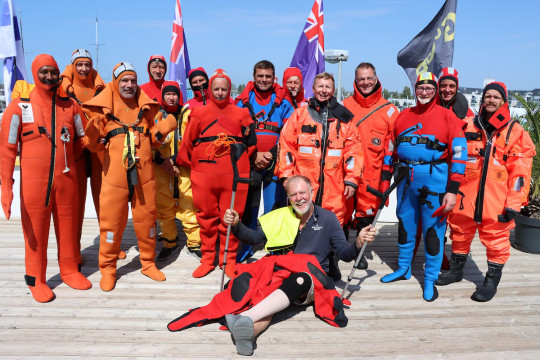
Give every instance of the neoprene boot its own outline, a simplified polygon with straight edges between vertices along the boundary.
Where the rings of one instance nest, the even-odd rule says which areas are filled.
[[[445,273],[439,275],[438,279],[435,284],[442,286],[447,285],[453,283],[462,281],[464,267],[467,260],[467,254],[462,254],[452,253],[450,263],[450,269]]]
[[[505,264],[500,264],[488,262],[488,270],[485,277],[483,285],[476,290],[471,297],[472,300],[480,302],[486,302],[491,300],[495,295],[497,291],[497,287],[500,281],[502,274],[502,270]]]

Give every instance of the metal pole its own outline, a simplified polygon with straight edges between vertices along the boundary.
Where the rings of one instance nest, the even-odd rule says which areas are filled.
[[[343,61],[339,60],[338,81],[338,87],[337,96],[337,100],[340,101],[342,100],[342,93],[341,78],[342,66],[342,62]]]

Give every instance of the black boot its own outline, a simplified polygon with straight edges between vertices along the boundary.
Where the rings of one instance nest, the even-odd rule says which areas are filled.
[[[497,287],[502,275],[502,270],[505,264],[500,264],[488,262],[488,270],[485,277],[483,285],[476,290],[471,297],[472,300],[480,302],[486,302],[491,300],[495,295],[497,291]]]
[[[463,271],[465,264],[467,260],[467,254],[460,254],[452,253],[450,262],[450,266],[449,271],[443,274],[441,273],[438,278],[435,284],[442,286],[461,281],[463,277]]]

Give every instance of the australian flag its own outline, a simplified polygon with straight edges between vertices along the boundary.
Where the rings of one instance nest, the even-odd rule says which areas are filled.
[[[14,9],[13,0],[3,0],[0,18],[0,56],[3,60],[4,89],[6,105],[11,101],[11,94],[17,80],[22,80],[26,79],[26,69],[24,57],[23,45],[17,17]]]
[[[404,48],[398,53],[397,60],[398,64],[403,67],[409,77],[413,87],[419,74],[427,71],[438,75],[443,68],[452,65],[454,45],[454,37],[456,14],[457,0],[447,0],[432,21]]]
[[[169,72],[169,80],[173,81],[177,81],[182,92],[184,102],[187,101],[186,82],[190,69],[190,65],[188,51],[182,19],[181,9],[179,0],[176,0],[175,13],[173,24],[170,61]]]
[[[315,0],[301,35],[290,65],[292,67],[297,67],[301,71],[303,78],[303,85],[305,92],[305,98],[313,97],[313,92],[312,88],[314,79],[317,74],[325,71],[324,48],[324,32],[323,9],[323,0]]]

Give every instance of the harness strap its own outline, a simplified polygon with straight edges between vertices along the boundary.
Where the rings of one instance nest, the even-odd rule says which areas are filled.
[[[403,136],[396,139],[396,145],[403,142],[407,142],[411,144],[412,145],[421,144],[425,144],[427,148],[428,147],[435,150],[440,151],[444,151],[447,149],[447,145],[443,145],[439,143],[438,139],[435,139],[435,141],[425,137],[409,136]]]
[[[117,128],[110,131],[106,134],[104,143],[106,143],[113,137],[120,134],[128,134],[129,130],[129,128],[125,127],[120,127],[122,128]],[[133,131],[137,131],[142,134],[147,136],[151,133],[150,132],[146,127],[132,127]]]
[[[196,146],[200,144],[201,143],[208,142],[212,142],[221,138],[220,136],[210,136],[206,137],[202,137],[197,139],[193,141],[193,145]],[[234,136],[228,136],[226,137],[231,138],[237,141],[238,142],[242,142],[243,140],[243,138],[242,137]]]
[[[268,114],[265,119],[261,121],[257,118],[252,105],[249,101],[243,103],[248,110],[252,119],[255,123],[257,129],[262,130],[268,130],[279,134],[281,132],[281,128],[279,127],[268,124],[266,124],[266,121],[271,118],[275,110],[279,105],[275,100]]]

